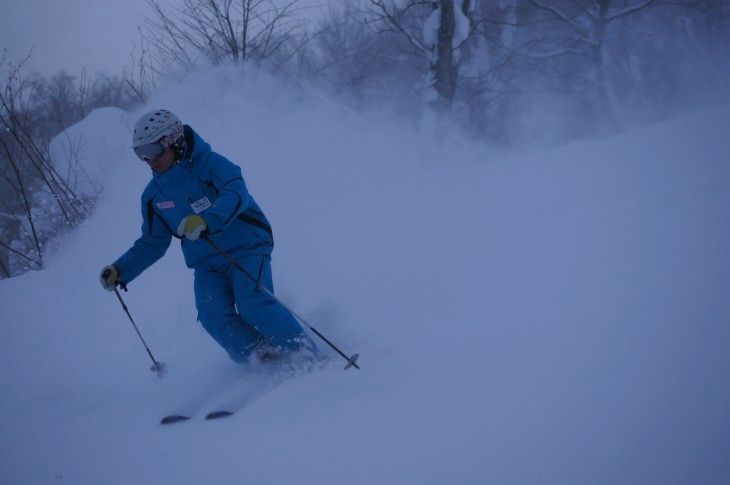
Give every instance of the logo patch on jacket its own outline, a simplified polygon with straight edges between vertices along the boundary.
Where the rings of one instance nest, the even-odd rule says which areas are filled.
[[[195,213],[195,214],[199,214],[213,205],[208,198],[209,197],[204,197],[196,201],[191,204],[191,207]]]
[[[160,209],[167,209],[176,207],[174,201],[170,200],[171,201],[165,201],[156,203],[157,207]]]

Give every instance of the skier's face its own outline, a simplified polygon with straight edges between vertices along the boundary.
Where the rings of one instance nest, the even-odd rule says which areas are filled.
[[[151,160],[149,159],[146,160],[149,165],[155,172],[159,173],[163,173],[169,169],[173,164],[175,160],[175,152],[171,147],[167,147],[163,153],[157,158]]]

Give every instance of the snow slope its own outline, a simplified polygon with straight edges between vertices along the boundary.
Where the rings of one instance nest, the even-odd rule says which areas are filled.
[[[97,273],[130,245],[140,229],[139,196],[150,174],[121,144],[137,114],[96,113],[74,129],[113,140],[86,157],[106,159],[105,195],[93,217],[79,230],[59,241],[44,270],[0,282],[3,335],[0,344],[0,480],[4,483],[664,483],[730,483],[730,187],[730,140],[723,126],[730,108],[720,108],[599,141],[575,143],[546,152],[502,153],[454,135],[435,141],[380,114],[361,116],[316,95],[294,95],[261,74],[241,81],[232,70],[223,69],[168,88],[143,109],[161,105],[178,113],[220,152],[241,164],[249,187],[273,223],[277,241],[273,262],[278,295],[349,352],[360,352],[362,370],[343,371],[339,360],[287,382],[253,402],[238,415],[219,422],[192,421],[165,428],[156,423],[171,406],[239,373],[196,322],[191,277],[174,242],[167,255],[132,284],[124,297],[153,352],[171,368],[161,381],[148,371],[149,360],[115,298],[98,287]]]

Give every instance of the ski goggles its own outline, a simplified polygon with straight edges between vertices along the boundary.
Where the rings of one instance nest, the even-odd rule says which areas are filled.
[[[156,142],[134,147],[134,151],[140,160],[147,162],[152,161],[160,157],[164,153],[165,149],[161,142]]]

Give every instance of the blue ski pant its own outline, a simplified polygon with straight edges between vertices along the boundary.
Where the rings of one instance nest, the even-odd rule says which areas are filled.
[[[266,288],[273,293],[273,282],[269,255],[244,256],[236,261],[252,278],[229,264],[219,268],[204,268],[196,269],[194,286],[198,319],[209,334],[229,355],[237,363],[247,362],[251,356],[257,352],[269,351],[290,352],[299,350],[304,346],[316,354],[316,347],[299,322],[287,309],[264,291],[261,287]]]

